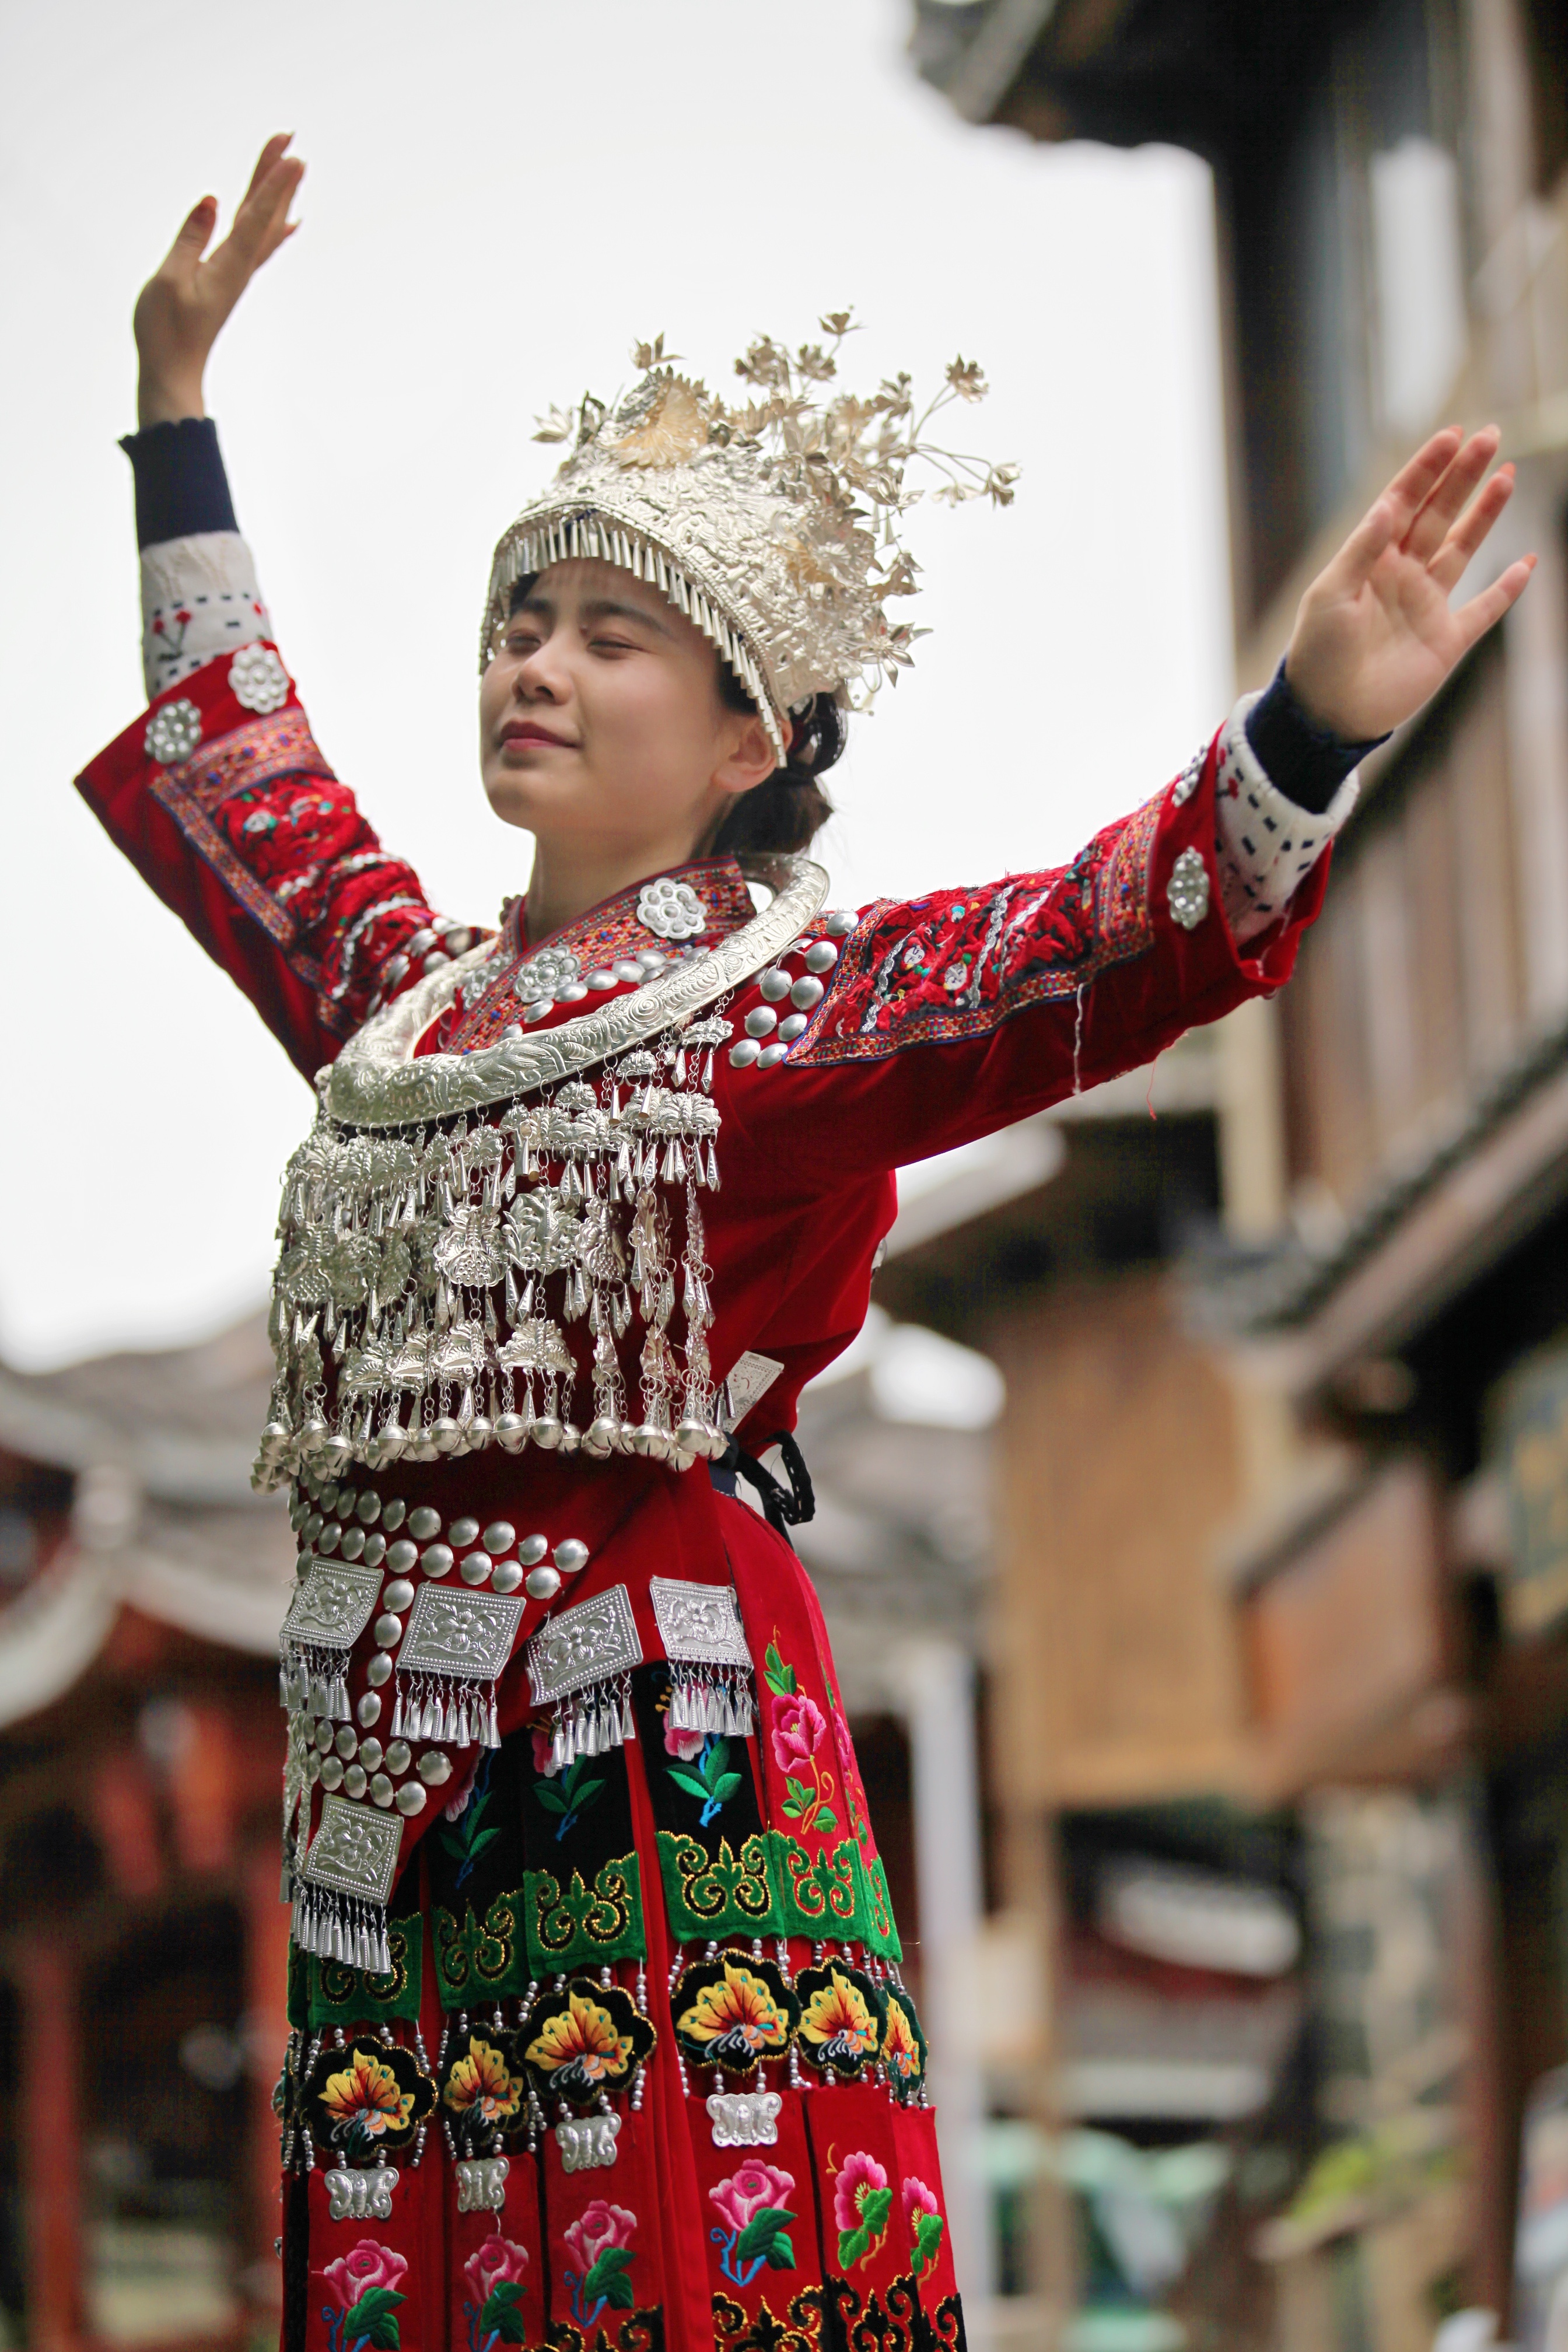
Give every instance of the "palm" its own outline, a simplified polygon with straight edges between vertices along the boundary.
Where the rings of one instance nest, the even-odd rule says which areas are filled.
[[[1302,599],[1286,662],[1291,687],[1310,714],[1350,742],[1384,735],[1410,717],[1438,689],[1465,654],[1518,598],[1533,570],[1534,556],[1520,560],[1469,602],[1455,611],[1448,597],[1505,507],[1513,487],[1512,467],[1503,467],[1477,491],[1497,450],[1499,436],[1492,426],[1465,440],[1455,429],[1437,434],[1410,460]]]

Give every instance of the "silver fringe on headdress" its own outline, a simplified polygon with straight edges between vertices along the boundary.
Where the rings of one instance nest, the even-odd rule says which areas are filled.
[[[923,493],[905,488],[905,467],[919,457],[944,476],[936,497],[952,504],[980,496],[1010,504],[1017,469],[946,452],[923,439],[932,415],[953,400],[979,401],[987,388],[976,364],[954,359],[941,391],[918,416],[908,374],[887,380],[868,398],[844,393],[818,404],[811,390],[837,378],[838,348],[852,324],[846,311],[821,320],[830,348],[805,344],[794,354],[764,337],[734,364],[758,396],[731,406],[673,370],[659,339],[633,352],[642,379],[612,406],[587,395],[574,416],[554,411],[535,437],[575,444],[549,490],[530,503],[497,543],[481,634],[481,669],[493,656],[517,581],[572,557],[602,560],[655,585],[711,642],[756,704],[781,760],[786,755],[790,718],[821,692],[863,709],[880,682],[909,664],[916,631],[888,620],[886,603],[916,593],[916,564],[896,538],[896,519]]]

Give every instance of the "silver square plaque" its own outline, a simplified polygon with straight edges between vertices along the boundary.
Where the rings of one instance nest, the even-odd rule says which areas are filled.
[[[509,1661],[524,1607],[522,1599],[426,1583],[418,1591],[397,1655],[398,1668],[489,1682],[495,1679]]]
[[[324,1799],[321,1821],[310,1847],[303,1875],[309,1884],[375,1903],[385,1904],[395,1879],[402,1830],[402,1817],[335,1794]]]
[[[641,1663],[642,1654],[626,1587],[618,1585],[577,1604],[542,1624],[528,1644],[528,1670],[535,1703],[550,1702]]]
[[[720,1420],[726,1432],[732,1433],[784,1370],[783,1362],[749,1350],[738,1359],[721,1385]]]
[[[652,1605],[667,1656],[671,1660],[751,1667],[752,1662],[732,1588],[655,1577],[649,1580]]]
[[[297,1589],[280,1631],[280,1639],[330,1649],[347,1650],[369,1621],[377,1605],[382,1581],[380,1570],[315,1558],[303,1583]]]

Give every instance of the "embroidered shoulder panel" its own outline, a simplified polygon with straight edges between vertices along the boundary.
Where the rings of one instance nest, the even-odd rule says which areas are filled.
[[[879,1059],[910,1045],[946,1043],[984,1034],[1033,1003],[1068,998],[1108,967],[1141,955],[1153,943],[1148,885],[1153,845],[1166,798],[1162,793],[1129,817],[1098,834],[1068,867],[1013,876],[983,888],[943,891],[907,903],[880,902],[868,910],[849,938],[812,1027],[790,1055],[790,1066]]]
[[[316,745],[302,710],[293,706],[263,715],[217,738],[184,761],[151,771],[150,789],[193,846],[314,992],[318,1017],[330,1032],[347,1036],[363,1022],[380,970],[430,918],[426,895],[411,867],[388,856]]]
[[[496,1043],[540,989],[529,983],[536,967],[570,978],[608,969],[651,948],[682,956],[700,952],[752,921],[756,911],[737,860],[700,860],[669,869],[668,879],[687,885],[695,897],[699,929],[672,942],[644,919],[638,911],[642,886],[634,885],[589,911],[534,950],[522,938],[523,899],[509,900],[489,960],[431,1034],[434,1049],[467,1054]]]

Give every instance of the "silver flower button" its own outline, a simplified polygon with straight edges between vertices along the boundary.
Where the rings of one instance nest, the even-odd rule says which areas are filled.
[[[1172,918],[1178,927],[1190,932],[1205,918],[1210,903],[1209,874],[1200,853],[1190,846],[1176,856],[1167,886],[1167,899]]]
[[[274,711],[287,701],[289,689],[288,675],[277,654],[267,646],[253,644],[239,650],[229,666],[228,682],[237,700],[247,709],[261,713]]]
[[[202,716],[196,705],[184,698],[161,707],[151,719],[143,740],[146,757],[165,766],[184,760],[196,749],[202,735]]]
[[[707,911],[698,893],[689,885],[663,876],[642,886],[637,910],[638,921],[660,939],[671,940],[698,937],[707,926]]]
[[[521,965],[514,976],[514,989],[519,999],[526,1003],[558,994],[565,986],[577,981],[580,968],[577,957],[568,950],[546,946]]]

